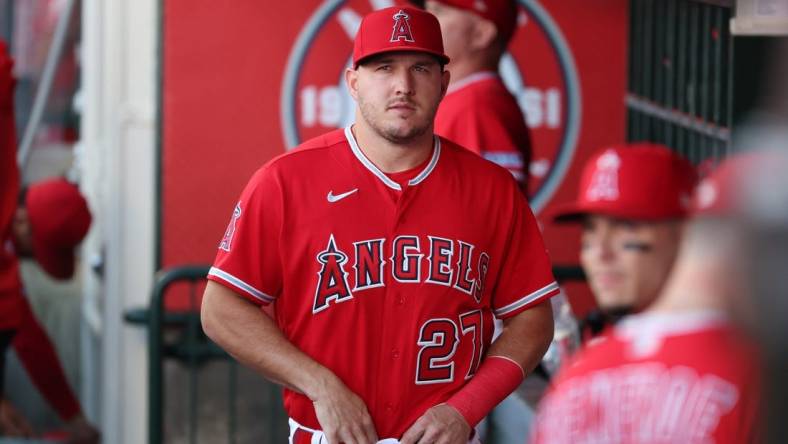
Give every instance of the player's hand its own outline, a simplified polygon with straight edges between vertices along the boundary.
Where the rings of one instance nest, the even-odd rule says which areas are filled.
[[[28,438],[32,438],[34,434],[34,431],[28,422],[7,399],[0,399],[0,436]]]
[[[461,414],[454,408],[446,404],[440,404],[429,409],[406,431],[400,443],[403,444],[466,444],[470,438],[471,428]]]
[[[329,384],[313,401],[317,418],[329,444],[372,444],[377,442],[377,435],[372,420],[364,403],[359,397],[340,382],[336,384]]]
[[[68,438],[66,442],[69,444],[98,444],[100,441],[100,432],[81,415],[80,415],[68,422],[66,426],[68,434]]]

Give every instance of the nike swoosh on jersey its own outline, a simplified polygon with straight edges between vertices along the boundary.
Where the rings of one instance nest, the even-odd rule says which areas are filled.
[[[338,195],[334,195],[332,190],[328,192],[327,198],[328,202],[334,203],[344,198],[349,196],[359,190],[357,188]]]

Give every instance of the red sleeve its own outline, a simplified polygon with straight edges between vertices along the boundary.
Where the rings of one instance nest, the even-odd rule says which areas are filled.
[[[81,412],[81,407],[67,380],[60,362],[53,345],[32,311],[26,299],[23,298],[22,322],[13,340],[12,344],[21,362],[25,368],[30,378],[42,395],[64,421],[69,421]]]
[[[504,319],[515,315],[550,298],[559,292],[559,287],[552,274],[551,262],[543,242],[542,236],[537,223],[523,195],[516,190],[513,183],[510,192],[513,208],[508,241],[496,288],[493,297],[493,310],[496,317]]]
[[[435,130],[438,134],[462,146],[507,169],[515,178],[522,188],[527,185],[531,146],[530,133],[519,110],[492,96],[476,105],[488,111],[480,112],[472,106],[457,106],[463,104],[456,100],[444,102],[436,119]]]
[[[479,127],[479,145],[483,157],[505,168],[514,176],[520,186],[527,185],[529,175],[528,166],[530,162],[531,152],[530,132],[524,123],[515,123],[505,119],[513,119],[509,114],[502,113],[476,113],[473,120],[475,125]],[[518,112],[517,118],[522,118]]]
[[[215,261],[208,275],[208,279],[223,285],[259,305],[266,305],[272,302],[279,293],[282,285],[279,241],[282,224],[283,200],[281,194],[281,188],[269,164],[258,171],[249,182],[235,207],[224,236],[220,244]]]
[[[13,100],[14,80],[11,72],[13,64],[6,50],[5,43],[0,40],[0,242],[9,230],[17,204],[19,181],[19,175],[16,158],[16,137],[13,107]]]

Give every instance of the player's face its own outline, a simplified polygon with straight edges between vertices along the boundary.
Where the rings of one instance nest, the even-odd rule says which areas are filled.
[[[33,252],[32,243],[32,231],[26,209],[22,208],[18,208],[15,213],[12,227],[13,241],[16,253],[21,257],[31,257]]]
[[[421,53],[404,52],[384,54],[362,64],[355,70],[348,70],[346,78],[350,92],[358,104],[358,109],[365,124],[378,134],[392,143],[407,144],[426,133],[432,131],[435,113],[449,83],[449,73],[443,70],[435,57]]]
[[[473,34],[476,18],[474,14],[464,10],[450,6],[434,0],[429,0],[425,2],[425,9],[435,15],[440,22],[445,54],[452,60],[459,60],[467,49],[470,38]]]
[[[636,222],[595,215],[590,215],[585,219],[582,236],[581,262],[600,309],[610,312],[619,311],[641,310],[655,300],[671,269],[676,257],[681,233],[681,222]]]

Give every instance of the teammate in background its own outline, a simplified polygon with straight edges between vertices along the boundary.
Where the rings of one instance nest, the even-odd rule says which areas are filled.
[[[6,350],[9,345],[13,346],[32,380],[65,422],[70,442],[78,444],[98,443],[99,437],[97,430],[87,422],[65,376],[52,344],[33,314],[25,298],[19,271],[18,256],[33,257],[47,273],[58,279],[67,279],[72,276],[74,267],[74,247],[82,240],[90,224],[90,214],[85,201],[76,187],[59,178],[34,184],[24,193],[19,193],[19,173],[16,160],[16,136],[14,126],[12,60],[8,54],[4,42],[0,41],[0,248],[0,342],[0,435],[31,436],[32,430],[26,422],[2,395]]]
[[[447,55],[451,60],[450,70],[452,77],[447,93],[438,110],[435,121],[435,133],[471,150],[506,168],[514,175],[525,195],[528,191],[529,166],[531,159],[531,139],[523,114],[516,100],[506,88],[498,73],[499,63],[516,29],[518,13],[515,0],[427,0],[424,7],[438,18],[442,28],[444,47]]]
[[[753,309],[746,284],[747,246],[737,221],[731,217],[736,205],[730,192],[738,191],[737,187],[719,186],[728,180],[730,168],[723,166],[697,189],[694,215],[687,225],[675,267],[657,300],[644,312],[624,318],[592,345],[581,351],[574,362],[562,372],[540,407],[534,439],[536,443],[573,443],[596,442],[639,443],[755,443],[760,377],[758,350],[730,319]]]
[[[252,178],[236,206],[211,271],[202,306],[202,322],[207,334],[236,358],[272,380],[285,385],[285,406],[290,416],[291,442],[371,443],[381,437],[406,443],[464,443],[474,439],[472,428],[536,366],[550,342],[553,330],[549,298],[559,291],[535,220],[511,173],[432,133],[434,115],[449,83],[439,24],[433,15],[417,8],[395,7],[372,12],[362,20],[354,45],[353,68],[346,70],[346,84],[357,103],[355,124],[312,140],[264,165]],[[500,338],[490,347],[493,316],[505,319]],[[262,313],[258,306],[275,302],[275,321]]]
[[[785,296],[788,292],[788,277],[785,272],[788,267],[788,178],[785,173],[788,169],[788,155],[780,139],[772,139],[775,148],[743,153],[722,165],[719,172],[703,184],[706,196],[723,195],[733,195],[745,235],[746,245],[737,255],[745,265],[741,267],[747,275],[746,285],[750,291],[742,295],[733,305],[734,319],[756,338],[761,347],[763,375],[763,409],[758,419],[762,432],[759,441],[765,443],[783,443],[788,432],[788,425],[785,421],[785,413],[788,406],[788,384],[785,377],[788,372],[788,338],[785,334],[785,321],[788,317],[788,307]],[[765,146],[771,146],[768,134],[758,141]],[[716,177],[724,177],[724,180],[711,181]]]
[[[697,179],[694,166],[665,146],[645,143],[633,143],[604,149],[590,158],[583,169],[577,200],[557,208],[554,220],[559,223],[583,223],[580,261],[597,304],[602,322],[590,325],[591,333],[596,335],[608,324],[615,322],[624,315],[643,310],[657,297],[674,263],[693,189]]]

